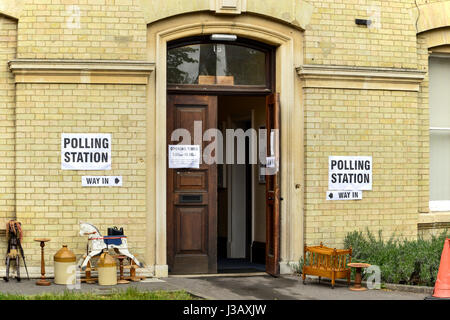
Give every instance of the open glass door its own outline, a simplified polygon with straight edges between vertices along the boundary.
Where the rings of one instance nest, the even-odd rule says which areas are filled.
[[[280,239],[280,169],[279,157],[280,153],[279,146],[280,137],[279,94],[273,94],[266,97],[266,117],[267,139],[267,152],[268,156],[266,160],[266,272],[274,276],[279,275]]]

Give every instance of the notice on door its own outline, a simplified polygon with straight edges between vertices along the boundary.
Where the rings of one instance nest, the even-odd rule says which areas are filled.
[[[329,190],[349,191],[368,190],[372,190],[372,156],[329,156]]]
[[[82,179],[82,186],[85,187],[104,187],[108,186],[115,187],[121,187],[122,185],[122,180],[123,182],[122,176],[83,176]]]
[[[168,155],[169,161],[169,168],[194,168],[198,169],[200,165],[200,145],[169,145],[169,151]]]
[[[111,134],[67,134],[63,133],[61,136],[61,170],[111,170]]]
[[[275,168],[276,164],[275,161],[276,161],[275,157],[266,157],[266,168]]]
[[[331,201],[340,200],[362,200],[362,191],[327,191],[327,200]]]

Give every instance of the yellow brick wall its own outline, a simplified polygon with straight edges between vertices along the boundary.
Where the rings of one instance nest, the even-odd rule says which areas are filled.
[[[146,60],[146,26],[138,0],[27,0],[19,21],[18,58],[59,59],[75,59]]]
[[[419,183],[420,189],[419,210],[418,208],[419,213],[429,213],[429,162],[430,140],[429,129],[430,125],[429,110],[429,90],[428,67],[428,50],[425,37],[421,35],[417,35],[418,60],[419,64],[417,68],[423,71],[427,71],[424,81],[421,84],[418,98],[420,133],[419,140],[420,144],[419,167]]]
[[[14,116],[15,110],[15,90],[13,76],[9,73],[7,62],[15,58],[17,42],[17,21],[13,19],[0,15],[0,237],[3,240],[2,232],[5,228],[5,222],[15,217],[14,173],[15,163],[14,143],[15,129],[15,120]],[[5,251],[5,241],[0,241],[0,255]]]
[[[52,257],[62,244],[66,244],[77,254],[85,253],[87,238],[79,236],[79,220],[89,222],[97,226],[104,236],[107,226],[123,226],[128,237],[130,251],[143,256],[145,248],[146,213],[145,198],[146,176],[145,172],[146,160],[146,86],[134,85],[39,84],[17,84],[17,148],[16,190],[17,194],[17,218],[23,223],[25,236],[24,247],[29,257],[30,265],[38,265],[39,257],[39,245],[32,240],[37,237],[48,237],[52,239],[47,246],[47,261],[52,261]],[[73,171],[61,170],[61,133],[112,133],[112,170],[104,171]],[[123,187],[81,187],[81,179],[82,175],[114,175],[123,176]]]
[[[0,108],[3,117],[0,121],[0,153],[4,160],[0,164],[0,219],[14,214],[14,165],[16,161],[17,218],[23,222],[26,234],[25,245],[34,265],[38,265],[38,245],[31,240],[35,237],[49,236],[52,240],[47,251],[48,260],[63,242],[80,255],[85,249],[86,239],[78,236],[78,220],[87,220],[94,223],[105,233],[108,225],[124,226],[133,252],[143,254],[145,247],[145,132],[145,122],[146,102],[146,87],[129,85],[19,84],[15,93],[11,75],[7,70],[6,62],[15,57],[17,36],[17,58],[50,59],[100,59],[147,60],[146,27],[138,0],[26,0],[17,28],[15,20],[0,16]],[[413,237],[417,235],[418,212],[428,212],[428,156],[429,148],[428,125],[428,83],[427,78],[419,92],[405,92],[323,89],[306,89],[303,98],[305,110],[305,236],[307,245],[322,242],[331,246],[341,246],[346,232],[370,228],[373,232],[383,228],[385,238],[395,232],[400,236]],[[314,6],[312,18],[304,33],[304,64],[312,64],[427,69],[427,50],[424,38],[416,36],[415,22],[411,13],[416,8],[413,0],[380,1],[360,0],[322,0],[309,2]],[[60,136],[62,132],[113,133],[113,169],[109,172],[60,171]],[[373,155],[374,182],[372,191],[364,191],[364,200],[355,202],[326,202],[325,197],[328,180],[328,155]],[[124,188],[81,188],[81,175],[124,175]],[[355,25],[355,18],[378,19],[381,25],[368,28]],[[17,100],[17,159],[14,154],[14,96]],[[436,1],[418,0],[419,4]]]
[[[416,1],[418,6],[422,5],[435,3],[438,2],[445,2],[449,0],[418,0]],[[413,1],[412,1],[413,3],[415,2]]]
[[[344,237],[349,231],[369,229],[375,233],[381,228],[386,239],[394,233],[400,237],[416,238],[418,215],[429,211],[429,126],[428,73],[418,92],[309,89],[305,90],[305,168],[306,180],[305,203],[305,216],[306,244],[318,244],[321,240],[328,245],[342,246]],[[356,66],[401,68],[410,68],[428,71],[428,50],[425,39],[422,35],[417,36],[414,16],[416,5],[413,0],[393,1],[379,3],[372,1],[358,0],[339,2],[325,0],[315,2],[312,20],[305,33],[305,63]],[[373,155],[374,183],[372,191],[364,191],[363,200],[354,202],[327,202],[324,195],[327,188],[328,155]],[[367,28],[355,25],[355,18],[371,19],[379,22],[378,26]],[[418,5],[439,1],[418,0]]]
[[[344,237],[349,232],[355,230],[370,230],[376,232],[382,228],[385,239],[394,233],[400,237],[416,238],[417,234],[419,191],[419,183],[421,144],[419,137],[420,127],[417,92],[329,89],[305,89],[305,177],[306,182],[305,199],[305,217],[306,243],[310,245],[317,244],[323,241],[326,245],[342,247]],[[328,186],[328,159],[329,155],[357,155],[373,157],[373,191],[363,191],[363,201],[326,201],[326,193]]]
[[[380,1],[358,0],[337,1],[333,0],[310,1],[315,8],[310,23],[305,32],[305,64],[322,64],[356,66],[388,67],[399,68],[417,68],[416,31],[410,9],[415,6],[413,0]],[[368,19],[379,22],[379,27],[375,24],[369,28],[355,24],[355,18]]]

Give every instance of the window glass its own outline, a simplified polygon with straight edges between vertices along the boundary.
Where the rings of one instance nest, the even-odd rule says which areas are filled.
[[[443,127],[450,128],[450,58],[430,58],[429,69],[429,87],[430,119],[430,123],[431,127]]]
[[[204,44],[197,44],[174,48],[168,50],[167,63],[167,76],[168,84],[188,84],[211,85],[245,85],[262,86],[266,85],[266,53],[262,51],[255,49],[238,45],[206,43]]]
[[[450,131],[431,130],[430,135],[430,200],[435,201],[450,200]]]
[[[430,201],[439,201],[450,200],[450,59],[442,58],[430,58],[429,69],[429,92],[430,114]],[[442,208],[446,210],[450,208]]]

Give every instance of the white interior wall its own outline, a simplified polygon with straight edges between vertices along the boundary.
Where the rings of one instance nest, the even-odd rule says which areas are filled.
[[[248,181],[252,186],[252,197],[246,198],[246,188],[245,190],[246,176],[245,165],[227,165],[227,186],[228,198],[227,211],[228,215],[227,242],[227,258],[245,258],[246,242],[246,201],[252,201],[252,241],[265,242],[265,184],[259,183],[258,165],[253,165],[251,176],[252,181]],[[251,120],[251,127],[258,131],[260,126],[265,126],[265,97],[220,97],[219,102],[219,112],[222,116],[222,121],[226,119],[226,128],[236,128],[240,126],[235,124],[241,120]],[[224,145],[226,145],[226,138],[224,135]]]

